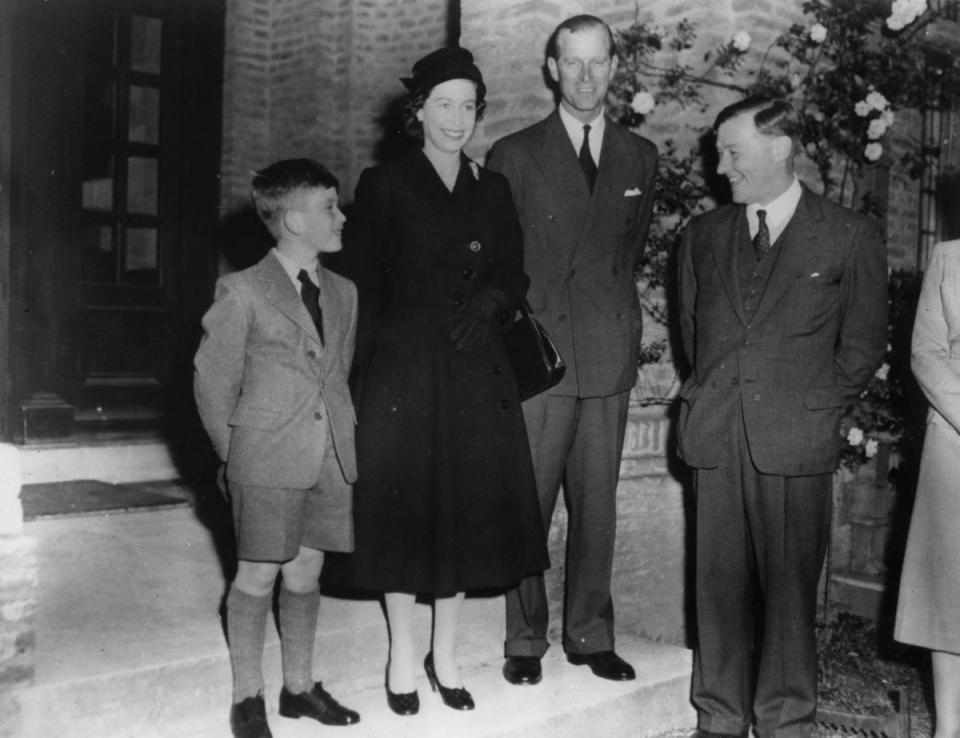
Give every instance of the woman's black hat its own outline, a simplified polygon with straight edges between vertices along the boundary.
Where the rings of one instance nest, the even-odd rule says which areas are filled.
[[[473,56],[469,50],[458,47],[444,47],[434,51],[415,62],[412,69],[412,77],[405,77],[400,80],[411,94],[428,91],[438,84],[454,79],[465,79],[473,81],[477,86],[477,101],[483,100],[485,93],[485,85],[480,71],[473,61]]]

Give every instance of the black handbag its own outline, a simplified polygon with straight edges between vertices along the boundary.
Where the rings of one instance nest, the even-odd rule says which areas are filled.
[[[523,298],[519,310],[519,315],[515,321],[505,329],[502,336],[513,370],[521,400],[525,400],[554,386],[560,382],[565,372],[565,364],[553,341],[533,315],[527,300]]]

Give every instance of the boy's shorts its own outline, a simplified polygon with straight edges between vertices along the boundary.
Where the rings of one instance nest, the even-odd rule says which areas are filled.
[[[322,550],[327,548],[324,531],[329,519],[329,511],[325,509],[324,495],[319,486],[312,489],[302,490],[229,483],[228,488],[230,498],[238,556],[240,560],[284,563],[296,557],[301,546]]]

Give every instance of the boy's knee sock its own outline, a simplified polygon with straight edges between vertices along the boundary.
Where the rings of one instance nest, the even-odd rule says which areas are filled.
[[[263,692],[262,661],[266,623],[272,601],[272,595],[256,596],[242,591],[232,584],[227,599],[227,633],[231,665],[233,676],[233,700],[234,704]]]
[[[279,622],[284,685],[289,692],[297,694],[310,690],[313,686],[312,661],[320,596],[318,588],[306,593],[292,592],[282,585],[279,596]]]

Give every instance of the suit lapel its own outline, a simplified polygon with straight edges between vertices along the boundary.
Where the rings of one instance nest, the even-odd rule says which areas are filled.
[[[760,322],[794,282],[801,271],[807,256],[812,250],[812,246],[823,238],[824,221],[822,213],[812,200],[806,188],[791,219],[781,235],[775,263],[754,316],[754,322]]]
[[[591,206],[590,192],[575,152],[556,110],[545,121],[543,140],[541,148],[535,157],[559,205],[557,216],[566,232],[572,234],[566,243],[576,244],[585,228]]]
[[[295,287],[283,267],[271,252],[268,257],[261,261],[262,269],[258,270],[258,275],[265,298],[282,313],[297,324],[314,341],[319,344],[320,340],[315,326]]]
[[[712,251],[719,279],[739,320],[745,324],[747,320],[739,283],[739,275],[738,254],[741,241],[748,232],[744,206],[732,206],[725,211],[722,219],[717,227],[718,235],[713,241],[715,247]]]

